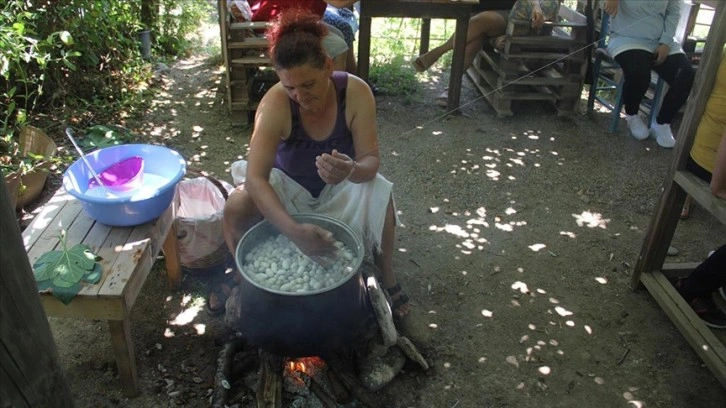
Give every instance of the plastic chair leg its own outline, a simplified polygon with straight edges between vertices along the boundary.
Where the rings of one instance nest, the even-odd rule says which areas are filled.
[[[652,102],[650,111],[648,119],[648,124],[652,127],[656,123],[657,115],[660,109],[665,92],[665,81],[659,77],[656,84],[654,96]]]
[[[611,116],[611,122],[609,128],[610,133],[615,133],[617,132],[620,119],[620,113],[622,109],[623,104],[622,100],[622,96],[623,80],[621,79],[618,84],[616,92],[614,108],[612,109]]]
[[[594,101],[595,101],[598,88],[599,79],[601,64],[601,58],[596,57],[594,62],[592,66],[592,78],[589,90],[589,93],[587,105],[587,113],[590,114],[594,111]]]

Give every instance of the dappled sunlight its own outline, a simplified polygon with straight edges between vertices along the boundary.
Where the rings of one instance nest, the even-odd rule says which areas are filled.
[[[571,214],[576,220],[577,225],[581,227],[606,229],[610,219],[603,218],[602,214],[589,211],[584,211],[580,214]]]
[[[537,243],[539,244],[534,244],[527,247],[533,251],[533,252],[537,252],[547,247],[546,246],[545,244]]]
[[[633,393],[639,389],[635,387],[629,387],[631,388],[627,391],[623,393],[623,398],[627,401],[628,405],[633,407],[636,408],[645,408],[646,406],[645,402],[637,399]]]
[[[183,293],[177,306],[171,305],[172,310],[180,310],[172,319],[167,321],[168,326],[164,330],[164,337],[171,338],[176,336],[176,327],[188,326],[192,328],[192,332],[199,336],[204,335],[207,330],[207,325],[198,321],[202,309],[205,301],[203,297],[197,296],[190,293]],[[168,296],[164,299],[168,304],[176,300],[175,296]],[[184,334],[188,334],[190,331],[184,329]]]
[[[512,290],[518,291],[524,294],[526,294],[530,292],[528,287],[526,283],[519,281],[515,281],[511,286]]]

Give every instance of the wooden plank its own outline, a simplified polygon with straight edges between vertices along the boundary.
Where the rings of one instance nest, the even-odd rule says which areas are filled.
[[[104,245],[113,246],[117,256],[107,273],[97,296],[106,297],[124,297],[129,308],[132,306],[146,279],[165,239],[171,231],[175,218],[175,200],[172,203],[159,218],[150,222],[130,228],[124,228],[124,234],[119,234],[115,241],[111,241],[111,235]]]
[[[652,271],[654,272],[642,275],[641,280],[650,293],[673,323],[721,384],[726,388],[726,348],[720,341],[695,313],[660,271]]]
[[[66,202],[50,223],[43,230],[43,234],[36,239],[34,244],[27,251],[28,258],[32,266],[39,257],[48,252],[58,249],[60,244],[61,230],[69,227],[73,222],[81,213],[81,208],[79,203],[74,203],[76,200]],[[65,240],[69,248],[75,245],[74,241]]]
[[[230,30],[263,30],[270,26],[272,22],[262,21],[264,22],[257,21],[252,22],[234,22],[229,25]]]
[[[267,38],[263,37],[249,37],[242,41],[229,41],[227,44],[227,49],[265,49],[269,46],[269,42]]]
[[[471,77],[479,91],[495,110],[500,118],[504,117],[513,116],[513,113],[511,109],[511,100],[505,100],[494,95],[494,90],[488,85],[478,80],[480,78],[480,74],[473,65],[467,70],[467,74]]]
[[[271,58],[264,56],[246,56],[244,57],[231,59],[229,62],[232,65],[251,65],[258,66],[262,65],[267,66],[271,66]]]
[[[701,263],[699,262],[685,262],[683,263],[665,263],[661,269],[661,273],[669,279],[674,279],[687,276]]]
[[[170,287],[173,289],[180,287],[182,278],[180,255],[177,234],[177,223],[175,222],[169,231],[162,247],[165,259],[167,275]]]
[[[680,185],[699,205],[707,210],[724,225],[726,225],[726,200],[721,199],[713,195],[708,184],[703,180],[686,170],[677,170],[674,175],[674,181]]]
[[[64,304],[50,294],[41,294],[40,298],[47,315],[55,317],[107,320],[117,320],[122,319],[125,312],[123,299],[119,298],[99,298],[94,295],[78,295],[67,305]]]
[[[112,346],[116,360],[122,390],[126,396],[131,397],[136,396],[140,390],[139,386],[137,368],[130,328],[131,323],[127,317],[119,321],[108,321]]]
[[[22,237],[27,252],[45,232],[49,228],[57,228],[58,222],[54,222],[55,219],[69,201],[75,200],[75,198],[63,190],[58,190],[50,199],[47,203],[35,211],[33,220],[23,232]]]

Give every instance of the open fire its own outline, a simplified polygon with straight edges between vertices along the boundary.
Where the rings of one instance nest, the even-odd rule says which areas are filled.
[[[219,355],[212,406],[221,408],[236,403],[247,407],[242,402],[255,402],[258,408],[281,408],[285,406],[335,408],[354,400],[364,407],[378,407],[371,393],[380,389],[392,380],[408,359],[416,363],[426,370],[430,366],[407,337],[399,336],[394,324],[390,308],[383,292],[379,287],[375,278],[375,266],[365,263],[362,269],[377,326],[371,324],[371,336],[364,336],[367,340],[356,345],[351,344],[343,350],[330,350],[323,356],[293,358],[274,354],[264,350],[264,345],[251,345],[243,338],[237,337],[226,343]],[[255,390],[253,395],[244,389]]]

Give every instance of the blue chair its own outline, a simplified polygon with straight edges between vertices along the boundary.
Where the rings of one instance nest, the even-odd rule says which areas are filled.
[[[606,41],[609,29],[609,15],[601,10],[601,16],[600,36],[594,54],[594,60],[592,66],[592,78],[590,86],[587,108],[587,112],[592,114],[595,100],[611,111],[611,118],[609,128],[609,133],[616,133],[620,120],[620,113],[622,109],[622,89],[624,81],[621,68],[607,50]],[[652,98],[645,97],[641,105],[641,109],[645,108],[649,111],[647,122],[650,126],[654,123],[664,95],[665,82],[653,72],[656,79]],[[614,98],[608,98],[603,91],[610,93],[615,92]]]

